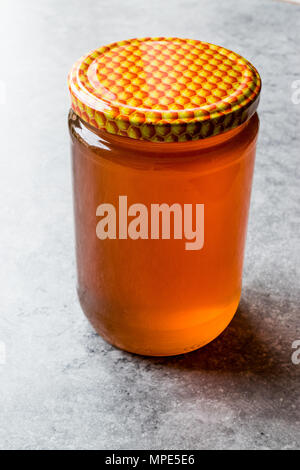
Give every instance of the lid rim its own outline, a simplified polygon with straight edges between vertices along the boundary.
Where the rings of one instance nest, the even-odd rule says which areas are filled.
[[[101,47],[78,60],[69,72],[68,83],[72,101],[71,107],[79,117],[93,126],[109,133],[142,140],[165,142],[203,139],[232,129],[250,119],[257,109],[261,87],[261,79],[255,67],[241,56],[220,46],[195,40],[176,38],[166,38],[161,37],[125,40]],[[176,76],[169,80],[169,74],[164,72],[163,81],[154,62],[159,62],[166,57],[178,64],[177,70],[171,66],[170,73]],[[176,44],[181,46],[184,51],[188,51],[179,62],[173,55],[167,56]],[[195,62],[205,60],[213,71],[207,70]],[[114,49],[116,67],[112,68],[109,53]],[[215,57],[226,57],[221,66],[214,65]],[[121,64],[123,70],[126,62],[128,72],[121,73],[117,66]],[[201,103],[185,109],[184,105],[196,103]],[[194,60],[185,58],[193,54]],[[175,56],[180,55],[176,49]],[[192,74],[189,67],[192,63]],[[144,102],[148,107],[141,106]],[[136,66],[135,55],[138,59]],[[101,68],[98,66],[101,59]],[[102,98],[104,93],[107,99]],[[155,67],[155,73],[151,68]]]

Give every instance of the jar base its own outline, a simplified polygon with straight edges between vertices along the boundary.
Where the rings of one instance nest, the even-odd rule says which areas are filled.
[[[93,312],[85,303],[82,296],[79,293],[79,298],[81,306],[85,314],[96,331],[104,340],[116,347],[127,352],[144,356],[172,356],[185,354],[203,347],[218,337],[224,331],[231,321],[235,314],[239,304],[240,299],[240,295],[231,303],[218,311],[217,315],[210,319],[210,320],[188,328],[177,330],[144,330],[127,326],[125,328],[121,325],[117,328],[107,322],[103,322],[103,317],[98,313]]]

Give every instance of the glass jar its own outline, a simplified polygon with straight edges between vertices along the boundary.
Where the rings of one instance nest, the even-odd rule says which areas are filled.
[[[72,105],[69,117],[72,150],[78,279],[78,293],[82,309],[101,336],[121,349],[144,355],[176,355],[196,349],[215,339],[228,325],[237,309],[241,295],[243,262],[258,125],[257,107],[260,89],[259,75],[249,62],[228,50],[202,42],[178,39],[146,38],[106,46],[81,59],[73,68],[69,77]]]

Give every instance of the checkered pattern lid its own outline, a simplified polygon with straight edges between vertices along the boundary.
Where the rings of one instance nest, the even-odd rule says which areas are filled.
[[[127,40],[101,47],[77,61],[71,69],[68,80],[73,109],[80,118],[96,128],[105,130],[109,133],[128,137],[156,142],[170,142],[194,140],[213,136],[234,128],[246,121],[254,114],[258,105],[261,83],[260,77],[254,66],[238,54],[219,46],[195,40],[159,37]]]

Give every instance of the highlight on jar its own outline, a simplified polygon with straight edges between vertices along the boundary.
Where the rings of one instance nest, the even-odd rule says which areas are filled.
[[[196,40],[160,37],[127,40],[101,47],[78,60],[69,72],[68,82],[71,98],[69,117],[72,161],[78,283],[78,297],[83,310],[95,329],[105,340],[119,348],[142,355],[163,356],[181,354],[200,348],[219,336],[231,321],[238,307],[241,295],[243,264],[251,190],[259,123],[257,111],[261,87],[260,75],[252,64],[236,53],[219,46]]]

